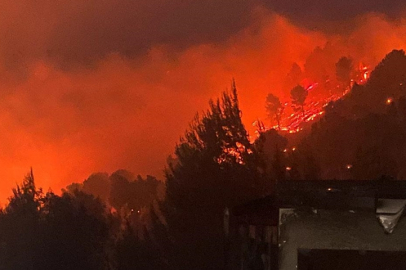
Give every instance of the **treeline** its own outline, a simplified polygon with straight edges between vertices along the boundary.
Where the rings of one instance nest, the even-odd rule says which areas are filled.
[[[393,51],[382,61],[372,73],[369,82],[362,86],[356,84],[345,98],[329,105],[323,117],[313,125],[312,130],[299,140],[275,130],[259,130],[259,137],[252,143],[242,122],[235,84],[217,100],[209,101],[209,110],[196,116],[176,146],[174,154],[169,160],[165,172],[165,186],[153,176],[136,177],[123,169],[110,175],[102,173],[93,174],[82,183],[73,184],[66,188],[60,196],[51,192],[45,193],[35,187],[32,173],[28,175],[23,184],[15,189],[9,203],[0,213],[0,269],[224,269],[226,263],[231,267],[235,258],[228,258],[224,248],[228,243],[225,238],[224,212],[250,200],[272,194],[278,181],[288,181],[292,179],[374,179],[384,175],[395,178],[402,178],[405,172],[406,122],[406,57],[404,51]],[[345,71],[352,66],[345,58],[341,64],[341,78],[348,80]],[[304,109],[298,101],[299,110]]]
[[[117,170],[110,175],[101,172],[92,174],[81,183],[73,183],[65,188],[64,192],[69,192],[71,193],[77,190],[90,194],[101,199],[109,206],[117,210],[143,212],[156,200],[164,196],[164,183],[153,176],[148,175],[144,178],[139,175],[136,176],[132,173],[126,170]]]
[[[5,269],[206,269],[217,269],[224,266],[224,235],[223,218],[225,209],[268,194],[272,191],[273,185],[267,174],[267,164],[263,161],[261,144],[253,144],[249,141],[248,134],[241,120],[236,88],[234,83],[230,92],[224,93],[220,99],[210,102],[210,109],[201,115],[197,115],[175,149],[174,157],[168,161],[165,177],[164,199],[159,197],[159,182],[153,177],[133,177],[126,171],[118,171],[110,175],[99,173],[92,175],[82,183],[72,184],[66,188],[61,196],[49,192],[44,194],[35,187],[32,173],[27,177],[21,187],[17,187],[7,206],[1,213],[0,226],[0,242],[3,248],[0,257]]]
[[[123,216],[118,213],[111,213],[100,199],[86,193],[76,190],[72,193],[65,192],[60,196],[51,192],[43,193],[41,189],[36,188],[32,171],[26,177],[22,184],[13,190],[13,196],[10,197],[8,205],[0,213],[0,269],[81,269],[85,270],[96,269],[165,269],[166,262],[155,253],[156,248],[153,240],[145,233],[142,239],[131,227],[128,216]]]

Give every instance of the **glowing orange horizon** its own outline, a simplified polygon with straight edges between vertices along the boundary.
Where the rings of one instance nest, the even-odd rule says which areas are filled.
[[[262,11],[255,11],[259,22],[243,30],[222,44],[207,44],[192,46],[177,54],[169,54],[164,47],[152,47],[143,61],[129,59],[113,54],[99,62],[95,67],[69,71],[60,70],[45,60],[32,62],[25,68],[26,74],[17,74],[3,66],[0,67],[0,123],[3,131],[0,135],[1,187],[0,198],[4,199],[11,195],[11,188],[21,182],[25,174],[33,167],[38,186],[56,191],[73,182],[81,182],[93,172],[102,171],[111,172],[123,168],[143,175],[152,174],[162,179],[166,160],[196,112],[207,109],[208,99],[218,97],[222,91],[230,88],[232,77],[236,80],[243,120],[252,137],[257,129],[250,124],[259,118],[268,127],[273,125],[266,116],[265,99],[268,93],[276,94],[284,103],[289,103],[289,92],[284,83],[287,74],[295,61],[304,70],[308,58],[318,46],[325,50],[318,54],[313,54],[315,63],[326,63],[326,72],[334,76],[334,63],[342,56],[351,56],[355,61],[365,63],[372,69],[387,53],[396,48],[406,48],[406,42],[401,34],[406,31],[406,26],[393,24],[380,16],[366,15],[350,34],[338,35],[302,29],[293,25],[284,17]],[[305,115],[301,120],[295,113],[287,111],[283,126],[289,132],[299,130],[301,122],[315,120],[327,102],[341,97],[324,94],[318,97],[321,82],[309,77],[310,94]],[[368,79],[370,68],[361,75],[363,81]],[[314,76],[319,76],[315,67]]]

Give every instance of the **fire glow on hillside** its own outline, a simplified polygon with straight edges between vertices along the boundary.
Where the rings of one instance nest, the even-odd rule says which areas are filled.
[[[310,83],[310,85],[306,79],[302,81],[302,86],[304,86],[309,95],[309,96],[304,107],[304,111],[294,110],[292,102],[290,101],[283,102],[283,109],[284,113],[281,118],[280,125],[268,126],[264,126],[262,122],[258,121],[253,122],[253,125],[256,129],[256,133],[257,137],[261,132],[271,129],[274,129],[290,133],[296,133],[302,130],[305,123],[308,123],[313,121],[324,114],[324,108],[329,104],[342,98],[350,92],[351,88],[354,84],[362,85],[368,81],[370,74],[370,68],[362,63],[359,63],[357,72],[355,72],[354,77],[351,81],[350,85],[345,88],[344,91],[340,91],[340,85],[336,86],[337,90],[333,89],[329,90],[330,95],[321,95],[317,92],[319,84],[318,82]],[[326,80],[326,85],[330,80]]]

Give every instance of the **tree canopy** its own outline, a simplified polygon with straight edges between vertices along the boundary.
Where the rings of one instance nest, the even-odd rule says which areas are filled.
[[[166,174],[166,199],[162,208],[168,224],[169,231],[174,237],[179,258],[174,258],[174,263],[181,269],[211,269],[220,267],[223,260],[221,251],[223,247],[221,241],[223,234],[222,230],[223,210],[250,199],[269,193],[269,182],[260,167],[258,150],[250,143],[248,134],[242,122],[235,84],[233,82],[231,92],[224,92],[221,99],[209,102],[210,109],[201,116],[197,115],[175,149],[176,165],[169,164]],[[199,252],[200,258],[192,257],[193,252]]]
[[[284,109],[284,108],[278,97],[270,93],[267,96],[266,100],[266,104],[265,106],[268,116],[271,120],[276,120],[278,128],[279,130],[280,128],[280,122]]]
[[[294,106],[295,110],[301,110],[304,115],[304,107],[305,103],[308,93],[306,89],[300,85],[297,85],[292,89],[290,93],[293,106]]]
[[[351,59],[347,57],[344,56],[339,59],[335,66],[336,68],[336,79],[346,87],[350,86],[350,82],[352,77],[353,67],[353,63]]]
[[[159,252],[150,239],[142,239],[136,235],[130,226],[128,226],[129,218],[111,213],[100,199],[76,189],[71,192],[64,192],[60,196],[51,192],[43,193],[41,189],[36,188],[32,170],[20,185],[15,188],[7,206],[0,213],[0,269],[28,269],[32,270],[47,269],[110,270],[161,269],[164,265]],[[136,260],[138,264],[131,264]]]

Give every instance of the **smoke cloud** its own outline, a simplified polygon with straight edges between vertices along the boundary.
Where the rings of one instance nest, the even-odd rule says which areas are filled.
[[[245,123],[248,127],[258,118],[266,120],[264,105],[266,94],[273,93],[287,99],[289,94],[284,87],[284,81],[294,61],[304,68],[310,56],[333,69],[336,61],[344,55],[373,66],[392,49],[405,47],[406,22],[400,14],[394,19],[391,12],[376,6],[367,10],[381,13],[365,13],[361,8],[343,19],[349,27],[343,32],[300,26],[300,14],[277,1],[271,6],[258,0],[190,1],[137,0],[76,1],[60,0],[20,1],[0,0],[0,121],[0,171],[1,187],[0,198],[6,198],[12,188],[32,166],[39,186],[57,191],[72,182],[82,181],[95,171],[113,172],[122,167],[141,175],[151,174],[161,178],[166,159],[196,112],[206,109],[209,98],[214,98],[230,86],[232,78],[236,80]],[[315,22],[326,18],[315,16]]]

